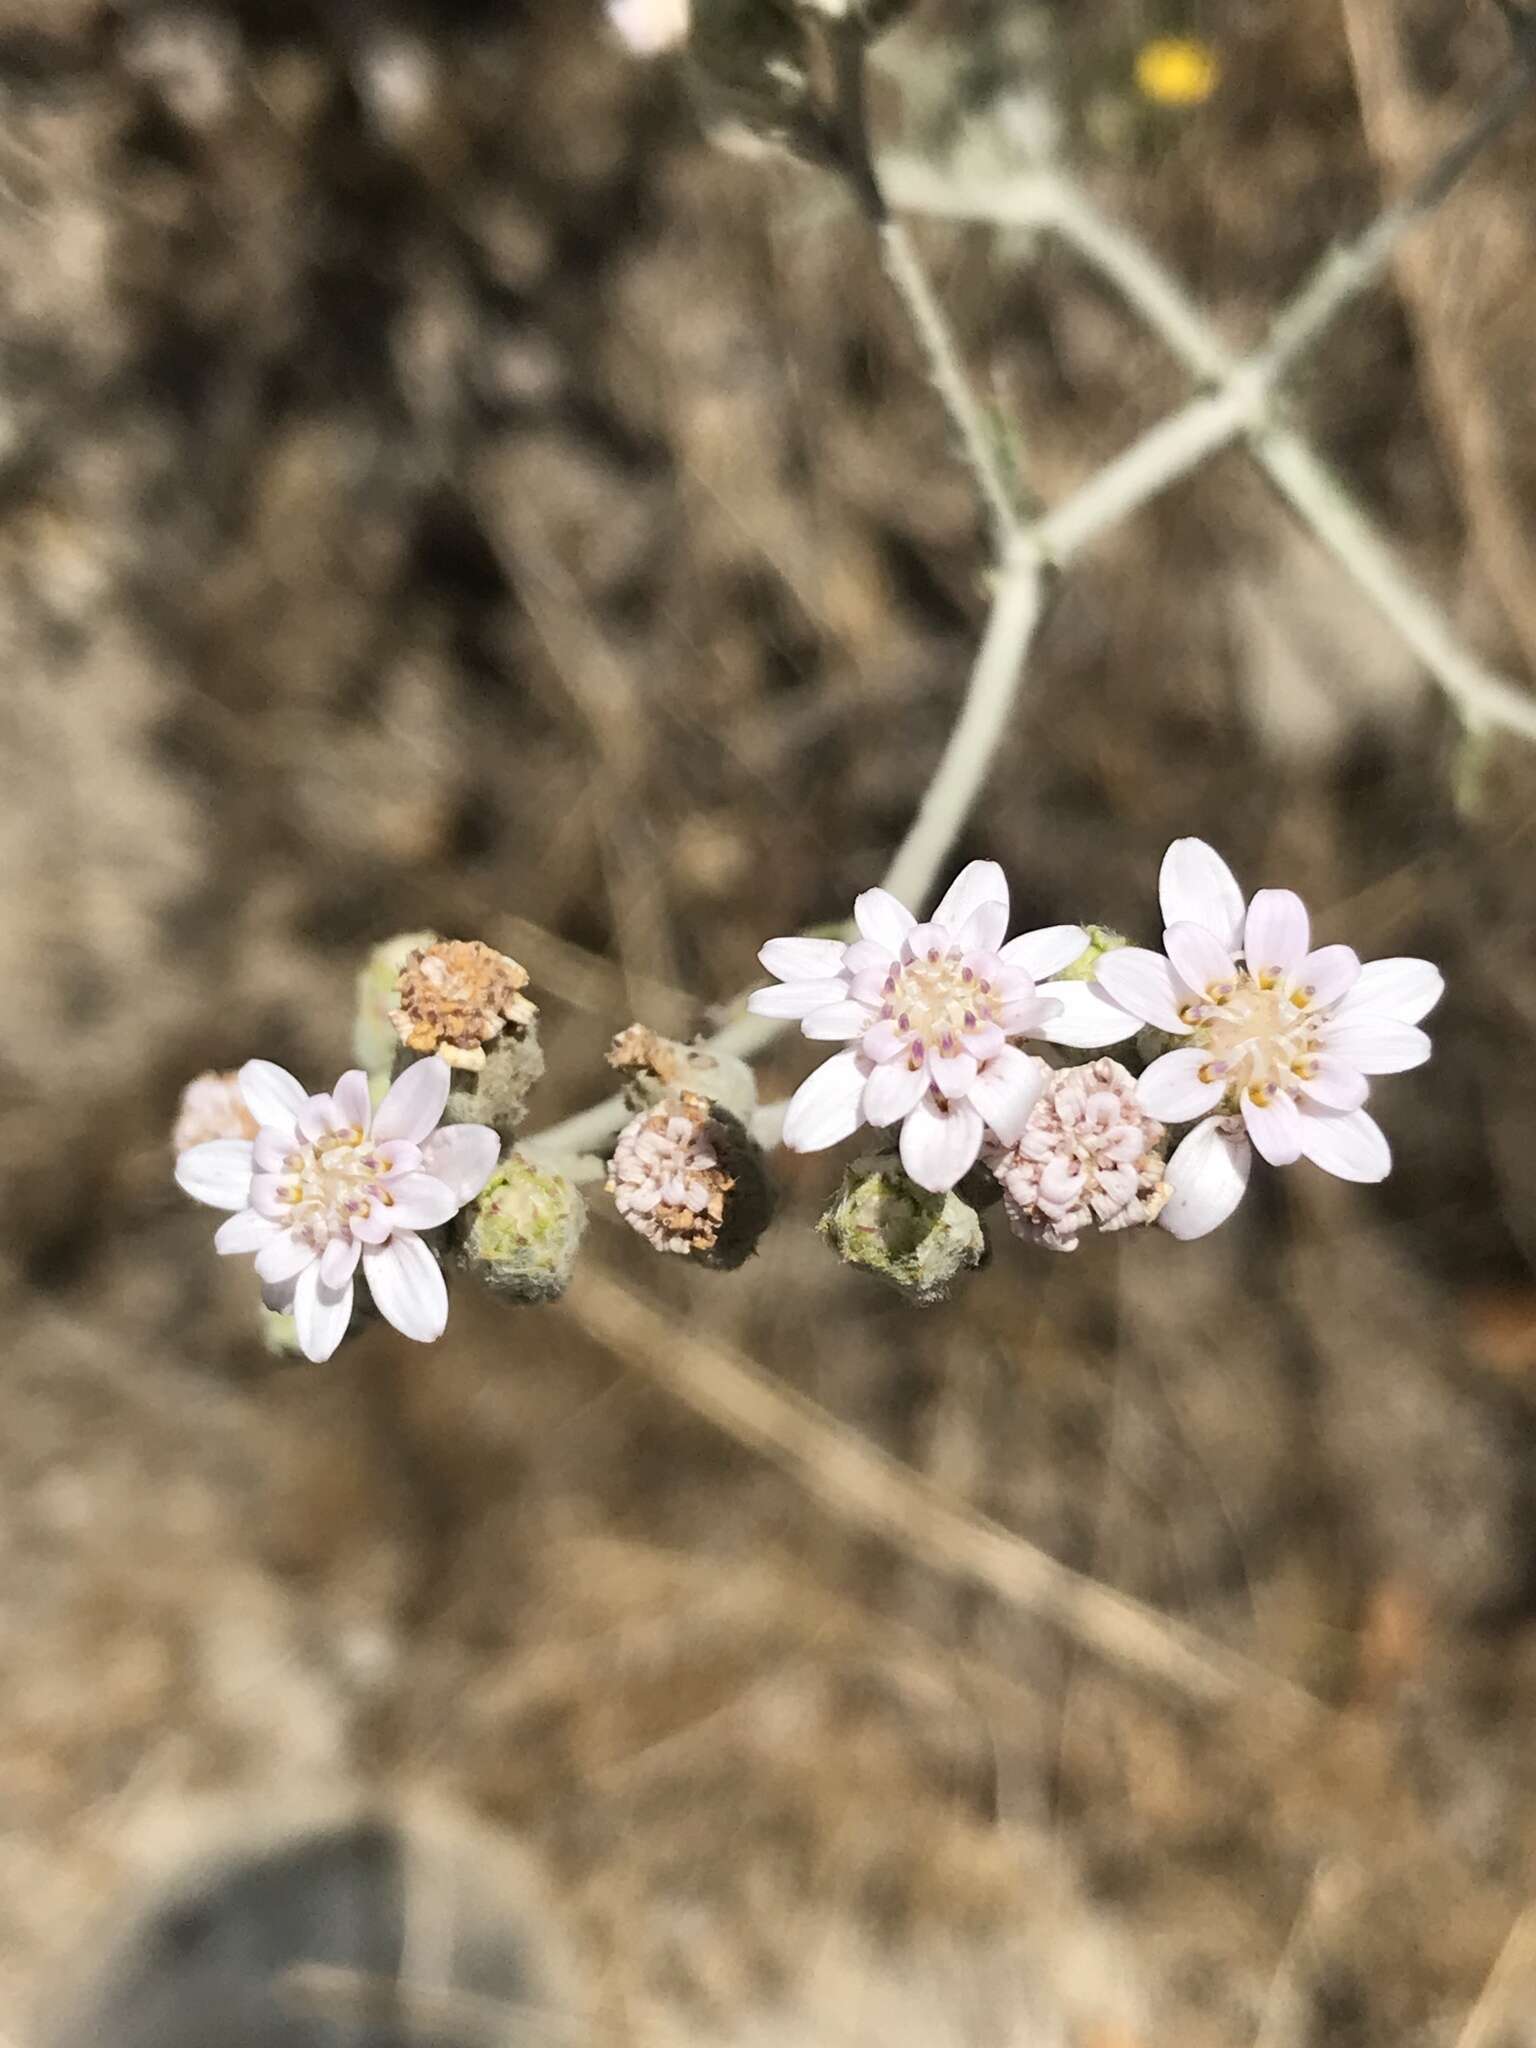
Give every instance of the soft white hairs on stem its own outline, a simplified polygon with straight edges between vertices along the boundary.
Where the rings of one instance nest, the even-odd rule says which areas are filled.
[[[954,177],[923,161],[896,157],[881,167],[892,202],[931,216],[1052,232],[1104,276],[1200,381],[1213,385],[1146,433],[1027,532],[1059,563],[1239,437],[1297,513],[1424,665],[1470,727],[1496,727],[1536,741],[1536,696],[1487,666],[1462,643],[1444,612],[1404,567],[1369,515],[1294,427],[1274,416],[1273,391],[1341,309],[1376,280],[1405,232],[1423,215],[1423,206],[1400,203],[1355,242],[1330,249],[1273,324],[1266,342],[1245,359],[1231,350],[1178,281],[1139,238],[1103,213],[1077,184],[1056,169],[1023,171],[1014,178]]]

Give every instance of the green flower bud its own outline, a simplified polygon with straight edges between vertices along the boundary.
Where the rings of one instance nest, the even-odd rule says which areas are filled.
[[[524,1303],[544,1303],[557,1299],[568,1286],[586,1221],[585,1203],[579,1190],[567,1177],[514,1152],[498,1167],[474,1203],[460,1216],[459,1268],[505,1298]]]
[[[957,1192],[933,1193],[916,1186],[892,1156],[860,1158],[846,1173],[840,1190],[816,1226],[844,1261],[887,1281],[918,1306],[945,1300],[958,1276],[982,1264],[988,1247],[978,1213]]]
[[[1122,948],[1128,943],[1125,938],[1107,926],[1088,924],[1084,927],[1089,937],[1090,943],[1087,949],[1055,978],[1063,980],[1090,981],[1095,980],[1097,964],[1104,954]]]
[[[389,1087],[399,1040],[390,1016],[398,1001],[397,979],[411,954],[434,944],[436,934],[427,930],[393,936],[371,949],[356,979],[356,1004],[353,1031],[353,1057],[368,1074],[375,1107]]]

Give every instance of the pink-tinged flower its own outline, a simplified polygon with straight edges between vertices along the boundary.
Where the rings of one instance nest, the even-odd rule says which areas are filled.
[[[1182,838],[1169,847],[1159,877],[1166,955],[1129,947],[1105,955],[1098,972],[1107,994],[1146,1023],[1187,1042],[1150,1063],[1138,1085],[1138,1101],[1149,1114],[1171,1123],[1207,1118],[1186,1136],[1169,1161],[1167,1177],[1173,1190],[1159,1221],[1179,1238],[1199,1237],[1225,1220],[1243,1196],[1254,1150],[1275,1166],[1305,1157],[1339,1178],[1368,1183],[1383,1180],[1392,1165],[1387,1141],[1364,1107],[1371,1076],[1407,1070],[1428,1060],[1431,1040],[1417,1025],[1444,991],[1441,974],[1426,960],[1388,959],[1364,964],[1343,944],[1313,948],[1306,905],[1289,890],[1261,889],[1248,904],[1225,861],[1201,840]]]
[[[886,890],[876,888],[857,897],[853,916],[861,937],[851,944],[816,938],[779,938],[764,945],[758,957],[781,985],[755,992],[748,1005],[757,1015],[799,1019],[804,1036],[847,1046],[809,1076],[788,1104],[782,1136],[792,1151],[816,1151],[838,1143],[863,1125],[901,1124],[900,1157],[910,1179],[933,1193],[951,1189],[972,1166],[989,1131],[1004,1146],[1016,1141],[1046,1079],[1043,1064],[1015,1043],[1028,1037],[1081,1048],[1104,1047],[1133,1035],[1138,1021],[1105,999],[1090,982],[1047,980],[1080,958],[1090,942],[1078,925],[1051,926],[1006,941],[1010,902],[1006,879],[997,864],[977,860],[963,869],[927,922],[920,922]]]
[[[688,35],[690,23],[690,0],[607,0],[607,13],[614,28],[633,53],[642,56],[657,55],[682,43]]]
[[[1054,1250],[1073,1251],[1084,1229],[1112,1232],[1153,1221],[1169,1197],[1161,1148],[1165,1129],[1136,1103],[1136,1080],[1121,1064],[1107,1057],[1091,1063],[1053,1071],[1016,1144],[988,1159],[1003,1190],[1008,1217],[1016,1235]]]
[[[257,1126],[244,1104],[235,1072],[208,1071],[194,1078],[183,1088],[170,1144],[176,1156],[196,1145],[222,1138],[254,1138]]]
[[[319,1363],[331,1355],[348,1328],[358,1265],[381,1314],[405,1336],[427,1343],[442,1334],[447,1314],[446,1288],[436,1258],[418,1233],[445,1223],[479,1193],[497,1164],[500,1140],[488,1127],[466,1124],[438,1128],[451,1080],[448,1065],[435,1056],[409,1066],[373,1111],[363,1070],[344,1073],[332,1093],[308,1096],[294,1076],[268,1061],[250,1061],[238,1073],[243,1102],[258,1126],[254,1140],[224,1139],[192,1147],[177,1159],[175,1178],[184,1191],[208,1205],[234,1212],[215,1233],[215,1249],[222,1254],[253,1253],[267,1306],[292,1311],[304,1356]]]

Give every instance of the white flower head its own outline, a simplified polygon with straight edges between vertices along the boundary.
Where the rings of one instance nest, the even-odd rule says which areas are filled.
[[[607,15],[616,32],[634,54],[647,57],[658,55],[682,43],[688,35],[690,23],[690,0],[607,0]]]
[[[1015,1142],[1045,1082],[1046,1068],[1015,1042],[1028,1037],[1085,1049],[1115,1044],[1134,1034],[1138,1021],[1105,999],[1092,982],[1048,980],[1088,950],[1088,934],[1076,924],[1050,927],[1007,940],[1010,894],[998,864],[976,860],[960,873],[927,922],[920,922],[892,895],[878,887],[858,896],[853,911],[860,938],[852,943],[801,937],[774,939],[758,955],[781,985],[754,993],[748,1007],[758,1015],[799,1019],[805,1037],[843,1042],[846,1048],[811,1074],[787,1105],[783,1136],[790,1150],[815,1151],[837,1144],[863,1125],[901,1125],[900,1156],[909,1178],[932,1193],[951,1189],[973,1165],[989,1132],[1003,1146]]]
[[[1130,946],[1105,955],[1098,972],[1106,993],[1145,1022],[1186,1042],[1151,1063],[1138,1083],[1138,1101],[1149,1115],[1174,1123],[1202,1118],[1169,1159],[1167,1177],[1173,1191],[1159,1221],[1182,1239],[1204,1235],[1232,1214],[1246,1187],[1254,1151],[1275,1166],[1305,1157],[1339,1178],[1362,1182],[1383,1180],[1392,1165],[1387,1140],[1364,1108],[1370,1076],[1405,1071],[1428,1060],[1431,1040],[1417,1025],[1443,992],[1443,979],[1431,962],[1393,958],[1363,964],[1347,945],[1312,948],[1309,913],[1299,897],[1287,890],[1262,889],[1246,904],[1232,872],[1213,849],[1195,838],[1171,844],[1159,874],[1166,955]]]
[[[988,1158],[1002,1189],[1011,1226],[1018,1236],[1054,1250],[1073,1251],[1084,1230],[1115,1231],[1152,1222],[1169,1197],[1162,1151],[1164,1126],[1138,1106],[1134,1076],[1107,1056],[1091,1063],[1053,1071],[1016,1144]]]
[[[244,1104],[235,1072],[208,1071],[196,1077],[183,1088],[171,1140],[173,1153],[177,1155],[195,1146],[221,1138],[253,1138],[257,1127]]]
[[[268,1061],[249,1061],[238,1074],[243,1102],[258,1126],[254,1140],[226,1139],[194,1146],[176,1160],[176,1180],[186,1193],[211,1206],[233,1211],[214,1236],[220,1254],[253,1253],[266,1305],[293,1313],[303,1354],[318,1363],[330,1357],[348,1328],[358,1264],[379,1312],[403,1335],[422,1342],[434,1341],[445,1328],[448,1296],[436,1258],[418,1233],[445,1223],[478,1194],[496,1166],[500,1145],[495,1131],[475,1124],[438,1128],[450,1083],[449,1067],[435,1056],[409,1066],[373,1111],[363,1070],[344,1073],[331,1094],[307,1095],[295,1077]]]

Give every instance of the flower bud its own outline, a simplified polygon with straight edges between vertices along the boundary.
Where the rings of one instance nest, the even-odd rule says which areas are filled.
[[[664,1037],[637,1023],[616,1035],[607,1056],[609,1064],[624,1076],[624,1095],[632,1110],[652,1109],[667,1097],[690,1092],[720,1106],[745,1125],[757,1107],[757,1086],[751,1066],[737,1058],[716,1052],[703,1045],[689,1045]]]
[[[606,1184],[623,1219],[658,1250],[691,1257],[712,1270],[734,1270],[751,1255],[771,1219],[772,1198],[760,1151],[734,1113],[698,1094],[685,1090],[641,1111],[618,1136]]]
[[[931,1193],[910,1180],[892,1155],[861,1158],[846,1172],[841,1188],[816,1226],[844,1262],[887,1280],[916,1305],[929,1305],[946,1300],[957,1277],[981,1264],[988,1248],[978,1213],[957,1192]]]
[[[536,1304],[556,1300],[569,1285],[587,1217],[581,1191],[566,1177],[515,1152],[501,1163],[473,1204],[462,1215],[458,1261],[462,1270],[508,1300]]]
[[[356,1002],[353,1032],[353,1058],[368,1074],[375,1103],[386,1093],[399,1041],[390,1015],[398,1001],[397,980],[409,957],[434,945],[437,934],[427,930],[395,935],[372,948],[356,978]]]
[[[1098,961],[1107,953],[1123,948],[1128,942],[1124,937],[1105,925],[1087,924],[1082,928],[1087,932],[1090,942],[1088,948],[1054,978],[1061,980],[1090,981],[1095,980]]]
[[[1163,1155],[1164,1127],[1137,1106],[1134,1077],[1114,1059],[1106,1058],[1053,1072],[1017,1143],[993,1155],[991,1167],[1003,1189],[1010,1224],[1018,1236],[1057,1251],[1074,1251],[1083,1230],[1115,1231],[1152,1222],[1169,1197]]]

